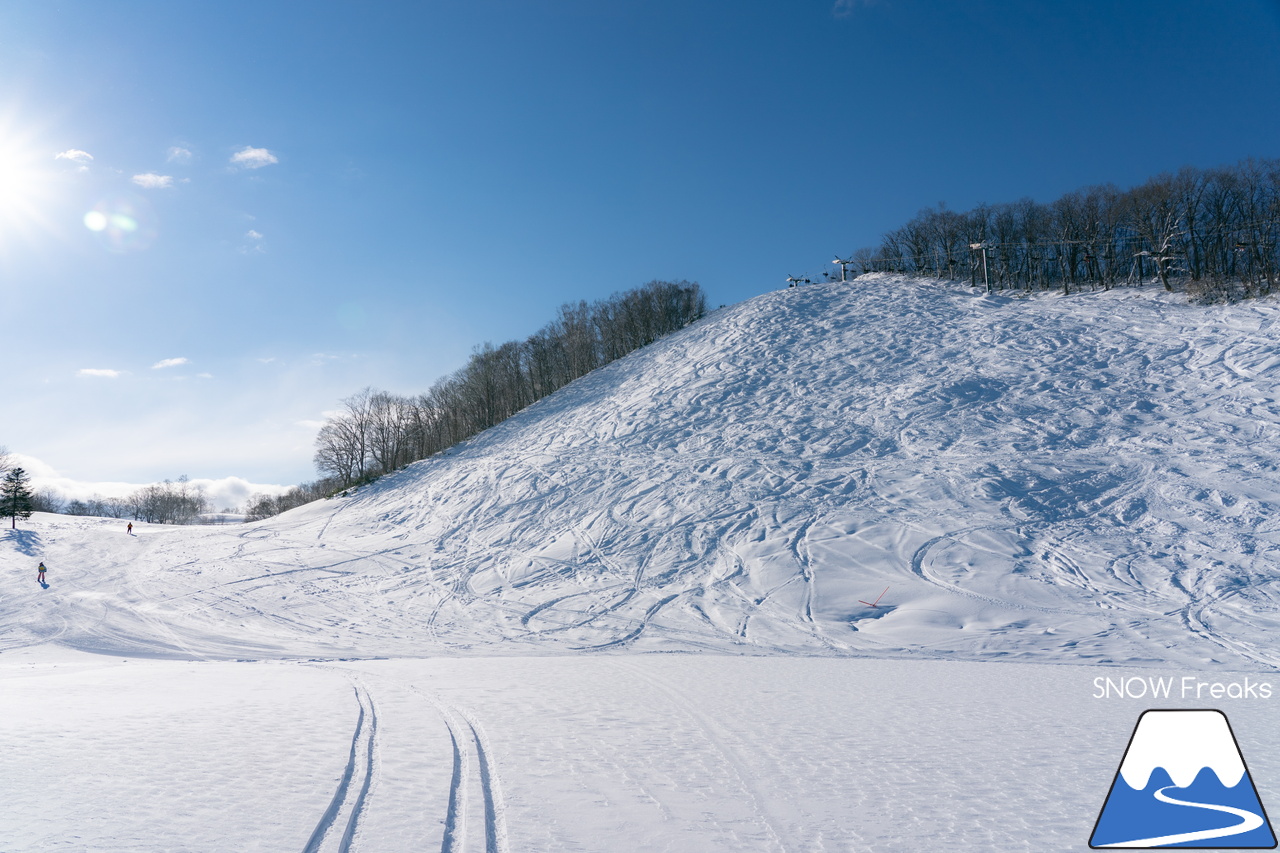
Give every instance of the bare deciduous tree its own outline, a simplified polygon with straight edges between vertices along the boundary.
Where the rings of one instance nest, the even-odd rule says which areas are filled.
[[[859,249],[854,256],[862,271],[887,271],[955,278],[956,257],[968,252],[970,285],[978,285],[984,256],[993,286],[1029,289],[1060,287],[1069,294],[1073,287],[1110,288],[1125,280],[1140,282],[1154,276],[1169,291],[1181,280],[1192,297],[1203,300],[1243,298],[1270,293],[1280,287],[1280,160],[1248,160],[1231,167],[1206,170],[1187,167],[1174,174],[1161,174],[1125,192],[1106,184],[1069,193],[1045,206],[1029,200],[980,207],[959,215],[942,205],[922,211],[913,220],[883,236],[878,249]]]
[[[343,401],[343,409],[325,422],[316,439],[315,463],[330,489],[344,489],[445,449],[498,423],[587,373],[694,322],[706,313],[705,299],[697,283],[656,281],[591,305],[584,301],[562,305],[555,319],[522,342],[510,341],[496,347],[488,342],[476,348],[464,368],[436,382],[428,392],[408,399],[369,387]],[[254,496],[249,514],[255,517],[279,505],[267,497]]]

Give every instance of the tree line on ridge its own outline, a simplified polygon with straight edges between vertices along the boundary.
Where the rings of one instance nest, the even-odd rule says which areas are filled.
[[[254,495],[247,510],[250,519],[267,517],[321,497],[360,484],[451,447],[499,423],[578,378],[694,322],[706,313],[706,297],[697,283],[656,281],[593,303],[583,301],[562,305],[555,319],[524,340],[478,346],[461,369],[437,381],[427,392],[407,397],[368,387],[342,401],[342,410],[327,420],[317,435],[314,463],[323,477],[280,496]]]
[[[1020,289],[1061,288],[1065,293],[1157,279],[1169,291],[1177,280],[1183,282],[1189,296],[1198,301],[1230,301],[1273,293],[1280,284],[1280,159],[1249,159],[1233,166],[1205,169],[1189,167],[1156,176],[1125,192],[1110,184],[1081,188],[1045,205],[1026,198],[1012,203],[979,206],[967,212],[951,211],[944,204],[923,210],[907,224],[884,235],[878,247],[858,249],[851,260],[859,272],[881,271],[969,280],[970,285]]]

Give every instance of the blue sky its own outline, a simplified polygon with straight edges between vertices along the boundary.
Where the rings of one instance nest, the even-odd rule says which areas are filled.
[[[5,357],[0,443],[77,484],[142,483],[179,475],[277,485],[312,479],[312,439],[325,412],[365,385],[414,394],[463,364],[475,344],[527,336],[568,300],[601,298],[656,278],[699,280],[716,306],[784,286],[787,274],[821,273],[835,253],[852,252],[940,200],[957,209],[1029,196],[1044,202],[1089,183],[1132,185],[1162,171],[1280,155],[1280,4],[1275,2],[951,3],[912,0],[552,1],[113,3],[9,0],[0,9],[0,297]]]

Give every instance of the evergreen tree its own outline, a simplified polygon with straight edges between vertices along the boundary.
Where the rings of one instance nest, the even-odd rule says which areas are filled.
[[[24,520],[30,517],[33,511],[33,495],[29,487],[29,479],[22,468],[16,466],[6,474],[0,485],[0,517],[7,516],[11,518],[11,527],[16,530],[16,521],[20,518]]]

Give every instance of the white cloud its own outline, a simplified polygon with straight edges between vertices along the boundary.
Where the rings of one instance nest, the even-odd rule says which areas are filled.
[[[189,360],[184,357],[176,357],[162,360],[153,365],[151,369],[161,369],[188,364]]]
[[[267,249],[263,243],[264,235],[255,229],[251,229],[245,233],[244,238],[250,242],[242,245],[238,247],[238,251],[242,254],[247,255],[263,255],[267,253]]]
[[[206,372],[197,374],[197,378],[202,379],[212,379],[214,378],[212,374]]]
[[[110,369],[82,369],[77,372],[77,376],[87,377],[110,378],[116,378],[123,374],[121,371]]]
[[[65,159],[78,164],[84,165],[94,160],[92,155],[82,150],[76,149],[69,149],[69,150],[56,154],[54,159]]]
[[[14,453],[15,461],[23,467],[31,477],[32,484],[36,490],[50,489],[65,499],[85,499],[93,497],[125,497],[137,490],[138,486],[130,483],[112,482],[78,482],[60,475],[58,471],[37,458],[27,455]]]
[[[114,498],[125,498],[149,483],[87,482],[63,476],[53,468],[35,457],[14,453],[15,460],[31,477],[31,483],[37,490],[50,489],[65,500],[85,500],[96,497]],[[202,488],[215,511],[228,507],[241,507],[253,493],[282,494],[288,490],[289,486],[274,484],[256,484],[239,477],[230,476],[218,479],[194,478],[190,480],[191,485]]]
[[[232,155],[230,162],[234,165],[251,169],[256,169],[278,163],[278,158],[267,149],[263,148],[253,148],[248,146]]]
[[[181,147],[172,147],[168,149],[166,162],[172,163],[183,164],[190,163],[193,158],[192,152],[188,149]]]
[[[173,176],[159,175],[152,173],[146,173],[144,174],[134,175],[131,180],[136,185],[145,189],[161,189],[173,187]]]

